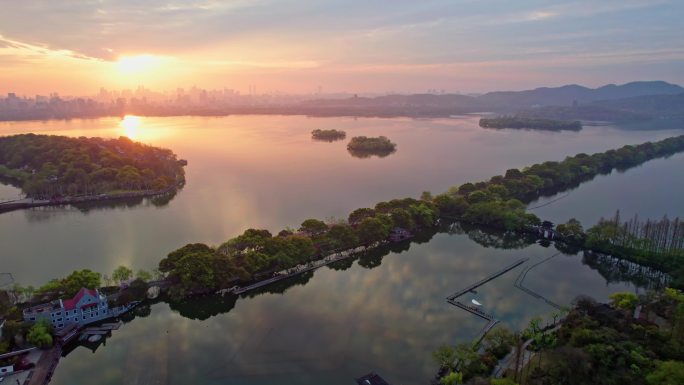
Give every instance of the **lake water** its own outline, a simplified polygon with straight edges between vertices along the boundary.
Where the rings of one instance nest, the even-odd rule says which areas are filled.
[[[417,196],[424,190],[440,193],[452,185],[487,179],[506,170],[582,152],[589,153],[679,135],[682,131],[625,131],[615,127],[588,127],[578,132],[550,132],[480,129],[476,117],[425,120],[403,119],[310,118],[293,116],[238,116],[215,118],[187,117],[91,120],[0,123],[0,135],[30,132],[76,136],[128,136],[149,144],[171,148],[181,158],[188,160],[186,186],[167,204],[160,205],[146,200],[112,207],[56,208],[17,211],[0,215],[0,272],[10,272],[19,283],[36,285],[83,267],[109,274],[119,264],[151,269],[170,251],[190,242],[220,243],[252,226],[277,231],[286,226],[297,227],[305,218],[345,217],[351,210],[398,197]],[[429,241],[379,258],[363,258],[344,271],[321,268],[306,283],[292,286],[283,293],[265,293],[252,298],[194,299],[189,304],[152,304],[149,314],[125,325],[94,352],[79,346],[60,363],[52,383],[127,384],[169,383],[236,384],[319,384],[351,384],[354,377],[375,369],[394,384],[425,384],[436,370],[429,353],[441,344],[472,340],[485,322],[445,302],[445,296],[525,256],[530,261],[469,295],[512,329],[522,327],[536,314],[548,316],[556,309],[513,286],[522,269],[556,254],[555,249],[532,244],[513,249],[486,247],[472,239],[491,245],[497,243],[496,236],[439,233]],[[684,216],[682,169],[684,157],[679,155],[666,160],[656,160],[621,174],[603,176],[580,186],[565,197],[534,212],[557,223],[575,216],[588,226],[601,216],[612,216],[616,209],[643,217]],[[582,293],[603,300],[613,291],[636,289],[628,282],[607,282],[598,272],[582,262],[582,256],[560,254],[532,269],[525,279],[526,287],[563,306]],[[354,158],[345,150],[349,137],[385,135],[397,144],[397,152],[384,158]],[[348,140],[331,143],[311,141],[311,129],[344,129]],[[18,189],[0,184],[0,200],[16,198]],[[543,204],[554,197],[530,205]]]

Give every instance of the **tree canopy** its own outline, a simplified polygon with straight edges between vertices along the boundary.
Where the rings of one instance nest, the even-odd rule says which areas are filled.
[[[184,179],[183,161],[179,161],[171,151],[134,142],[126,137],[111,139],[23,134],[0,138],[0,175],[13,180],[20,186],[27,196],[39,198],[49,198],[56,196],[96,195],[121,190],[162,190],[172,186]]]

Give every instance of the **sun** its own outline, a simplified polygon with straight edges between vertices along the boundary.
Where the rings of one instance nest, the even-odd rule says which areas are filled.
[[[135,56],[123,56],[118,59],[117,64],[119,70],[122,74],[131,75],[136,75],[146,73],[157,69],[162,63],[163,59],[161,57],[150,55],[139,55]]]
[[[131,115],[127,115],[120,121],[119,125],[123,130],[125,136],[131,139],[135,139],[139,136],[140,132],[140,125],[141,121],[139,117]]]

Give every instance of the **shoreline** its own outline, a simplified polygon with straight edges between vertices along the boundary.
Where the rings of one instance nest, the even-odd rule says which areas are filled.
[[[90,196],[67,197],[56,200],[36,200],[32,198],[28,198],[0,203],[0,214],[17,210],[40,207],[55,206],[61,206],[82,203],[103,202],[119,200],[131,198],[139,198],[152,197],[167,194],[178,189],[184,185],[185,181],[180,181],[171,186],[161,190],[145,190],[114,194],[102,194]]]

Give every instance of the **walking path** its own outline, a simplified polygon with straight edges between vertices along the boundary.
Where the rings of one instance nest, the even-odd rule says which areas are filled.
[[[514,347],[504,358],[500,360],[492,372],[492,376],[495,378],[501,378],[514,362],[510,362],[513,360],[514,361],[516,357],[516,350]],[[529,339],[521,345],[522,356],[520,368],[524,368],[531,360],[534,355],[534,353],[527,354],[527,348],[535,339]],[[558,320],[554,326],[543,333],[552,333],[558,330],[561,326],[561,321],[563,320]]]
[[[475,283],[470,285],[448,297],[447,296],[447,300],[452,301],[468,292],[469,292],[502,275],[529,260],[529,258],[523,258],[508,266],[486,277]]]
[[[56,368],[62,353],[61,346],[58,344],[49,350],[44,351],[33,371],[29,375],[26,385],[44,385],[49,383]]]
[[[284,280],[303,273],[314,270],[332,263],[352,257],[361,252],[368,249],[364,247],[359,247],[345,251],[331,254],[322,259],[300,265],[274,273],[274,277],[260,281],[251,285],[243,287],[235,287],[228,289],[220,290],[218,294],[225,294],[231,292],[235,294],[240,294],[262,287],[266,286],[279,281]]]
[[[504,268],[482,279],[447,297],[447,302],[488,321],[487,325],[483,328],[475,342],[479,343],[492,328],[500,322],[500,321],[493,316],[481,310],[478,307],[466,305],[461,302],[456,300],[459,297],[483,285],[513,269],[529,260],[529,258],[523,258]]]
[[[108,194],[91,195],[67,197],[58,199],[46,200],[27,198],[6,202],[0,203],[0,213],[7,212],[20,209],[38,207],[67,205],[69,204],[117,200],[129,198],[144,197],[151,197],[166,194],[180,187],[185,182],[181,181],[163,190],[147,190]]]

